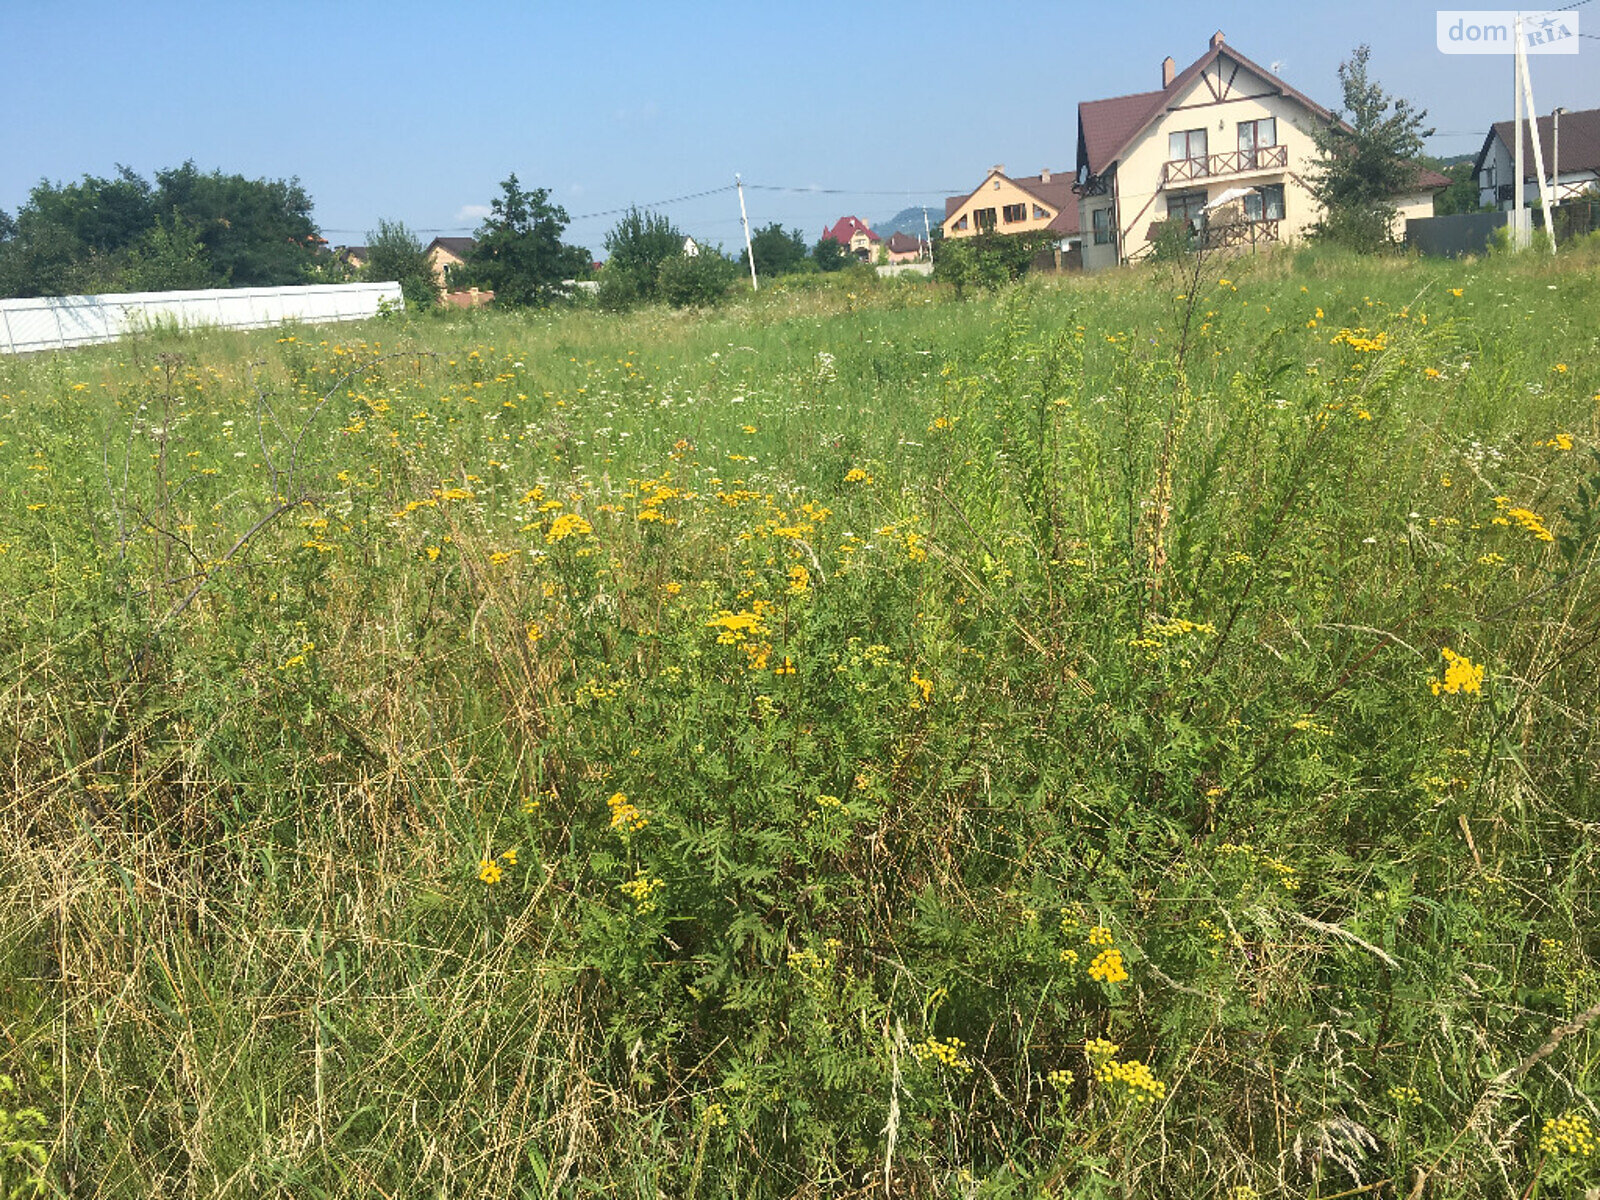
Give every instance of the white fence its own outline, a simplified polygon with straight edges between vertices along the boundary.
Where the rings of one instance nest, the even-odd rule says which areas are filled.
[[[184,328],[211,327],[241,329],[270,327],[289,320],[318,323],[366,319],[375,316],[382,300],[398,306],[403,303],[399,284],[387,282],[92,295],[0,300],[0,353],[21,353],[115,341],[133,329],[172,324]]]

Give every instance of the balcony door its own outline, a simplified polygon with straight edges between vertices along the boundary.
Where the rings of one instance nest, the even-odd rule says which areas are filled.
[[[1169,162],[1181,162],[1186,165],[1178,172],[1178,178],[1199,178],[1208,175],[1207,163],[1208,149],[1206,128],[1189,130],[1169,133]]]
[[[1238,123],[1238,149],[1240,153],[1241,170],[1252,170],[1257,168],[1261,151],[1277,145],[1275,117]]]

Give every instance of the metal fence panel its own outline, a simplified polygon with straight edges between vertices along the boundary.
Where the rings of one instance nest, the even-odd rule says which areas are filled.
[[[366,319],[376,315],[382,301],[398,306],[404,303],[397,282],[294,286],[290,287],[224,289],[0,300],[0,353],[19,353],[110,342],[140,327],[171,323],[183,328],[211,327],[235,329],[264,328],[293,319],[311,324]]]
[[[1474,213],[1408,220],[1405,229],[1405,244],[1425,256],[1440,257],[1455,257],[1465,254],[1483,254],[1495,230],[1507,223],[1507,213],[1500,211],[1483,213]]]

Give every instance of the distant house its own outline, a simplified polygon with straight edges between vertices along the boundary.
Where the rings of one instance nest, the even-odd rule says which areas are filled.
[[[684,257],[698,257],[700,249],[698,244],[692,236],[685,236],[681,252]]]
[[[871,262],[882,240],[871,228],[854,216],[841,217],[831,228],[823,230],[822,240],[833,240],[863,262]]]
[[[467,255],[476,245],[475,239],[468,237],[435,237],[425,249],[425,255],[438,283],[441,288],[446,287],[446,273],[449,267],[456,266],[464,262]]]
[[[1082,241],[1078,202],[1070,175],[1045,170],[1031,177],[1008,177],[1002,163],[991,167],[983,182],[971,193],[946,198],[942,234],[949,238],[971,237],[985,231],[1005,233],[1046,232],[1054,236],[1057,265],[1079,266]]]
[[[1538,117],[1536,125],[1547,181],[1559,172],[1552,200],[1558,205],[1591,191],[1600,193],[1600,109],[1562,112],[1558,120],[1553,114]],[[1472,168],[1478,187],[1480,206],[1507,210],[1513,207],[1515,192],[1515,145],[1512,121],[1500,121],[1491,126]],[[1532,143],[1525,124],[1522,129],[1524,156],[1523,206],[1538,202],[1537,169]]]
[[[340,247],[335,250],[335,259],[354,270],[358,271],[364,267],[370,258],[370,248],[363,246],[352,246],[348,247]]]
[[[888,260],[891,264],[904,262],[917,261],[927,257],[929,250],[929,244],[927,240],[900,232],[894,232],[889,238],[886,244]]]

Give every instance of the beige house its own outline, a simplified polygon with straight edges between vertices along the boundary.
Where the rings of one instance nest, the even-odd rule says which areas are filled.
[[[1023,233],[1047,231],[1057,235],[1059,250],[1067,251],[1078,242],[1079,226],[1079,206],[1070,175],[1045,171],[1033,177],[1008,177],[1002,163],[991,168],[980,186],[968,195],[947,197],[941,230],[946,238],[970,237],[986,230],[1004,233]]]
[[[824,230],[820,238],[834,241],[862,262],[871,262],[880,256],[881,237],[868,226],[853,215],[840,218],[832,227]]]
[[[1197,229],[1208,206],[1221,200],[1238,219],[1215,223],[1218,239],[1229,245],[1251,246],[1297,240],[1320,215],[1305,180],[1316,153],[1312,128],[1336,119],[1332,113],[1227,45],[1220,31],[1211,38],[1207,53],[1180,73],[1169,56],[1162,64],[1160,90],[1079,104],[1077,184],[1086,269],[1097,269],[1140,258],[1148,251],[1161,222],[1181,219]]]
[[[449,267],[459,265],[464,261],[466,255],[475,245],[475,239],[468,237],[435,237],[425,249],[425,254],[441,290],[447,286],[446,273]]]

